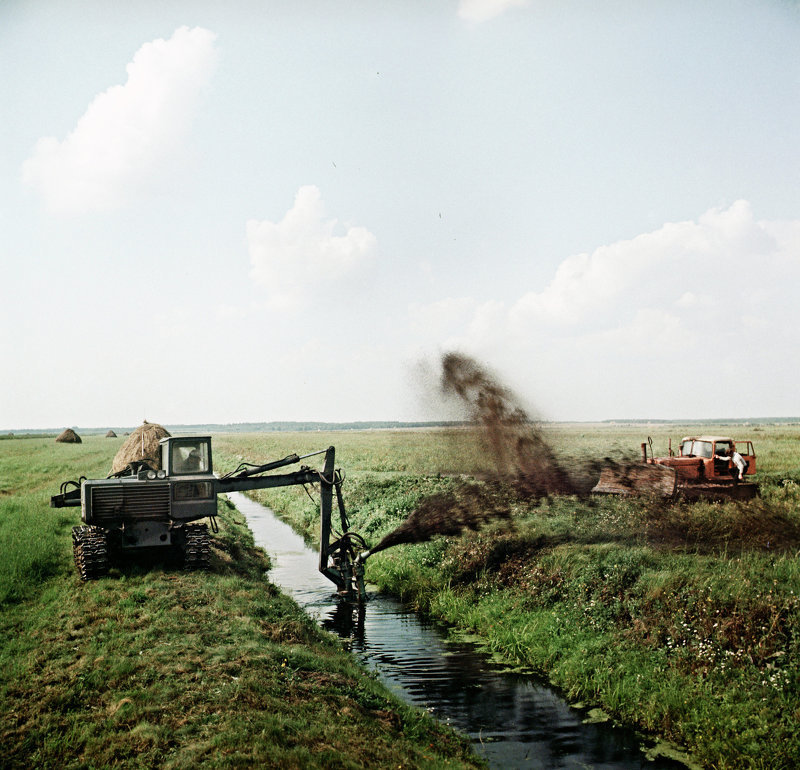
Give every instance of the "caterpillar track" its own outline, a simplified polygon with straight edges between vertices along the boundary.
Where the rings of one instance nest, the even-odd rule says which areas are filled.
[[[103,529],[93,526],[77,526],[72,528],[74,562],[81,579],[85,581],[98,578],[107,574],[109,568],[108,547],[106,535]]]
[[[185,529],[184,556],[184,568],[188,570],[204,570],[208,568],[210,559],[211,549],[210,537],[208,532],[208,528],[206,524],[186,524]]]

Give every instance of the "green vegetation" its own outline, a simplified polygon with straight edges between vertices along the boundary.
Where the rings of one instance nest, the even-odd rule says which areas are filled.
[[[48,500],[64,479],[105,475],[120,441],[90,436],[80,445],[57,444],[50,438],[0,442],[0,710],[0,762],[4,767],[277,766],[472,767],[465,741],[396,701],[263,578],[266,563],[239,514],[223,503],[210,573],[182,573],[166,561],[122,563],[107,579],[82,585],[72,567],[70,529],[78,520],[77,509],[50,510]],[[542,672],[573,701],[601,707],[616,719],[683,745],[705,766],[790,768],[800,765],[800,625],[800,427],[759,425],[749,434],[743,426],[705,426],[701,429],[755,440],[762,498],[742,503],[663,504],[654,500],[554,498],[537,501],[518,499],[508,488],[497,492],[513,513],[513,526],[500,522],[482,531],[389,549],[368,560],[368,579],[432,615],[481,638],[487,650],[508,662]],[[353,527],[374,544],[432,494],[460,489],[464,478],[486,478],[492,460],[474,434],[459,427],[436,430],[227,434],[214,437],[217,469],[337,446],[337,464],[346,471],[345,495]],[[567,466],[591,476],[590,458],[637,456],[639,443],[652,434],[656,453],[698,426],[560,426],[552,442]],[[301,487],[261,493],[260,497],[314,539],[319,511]]]
[[[52,439],[4,440],[0,446],[0,538],[3,548],[0,571],[0,767],[347,767],[476,767],[467,742],[423,714],[400,703],[346,654],[337,639],[323,632],[263,577],[267,563],[239,512],[220,502],[220,533],[215,536],[212,566],[208,573],[183,573],[165,560],[131,560],[113,568],[109,577],[83,585],[72,567],[70,529],[79,519],[78,509],[51,510],[47,504],[61,481],[81,475],[105,477],[119,442],[90,436],[80,445],[56,444]]]
[[[800,766],[800,586],[800,431],[796,426],[703,426],[699,431],[754,439],[762,496],[749,502],[666,504],[657,500],[553,498],[539,501],[518,499],[506,489],[506,502],[514,514],[512,527],[499,523],[486,530],[388,550],[368,560],[367,579],[458,629],[479,636],[487,649],[502,659],[543,673],[572,700],[601,707],[616,719],[685,746],[702,765],[717,768],[791,768]],[[337,463],[348,472],[345,494],[352,526],[373,544],[403,521],[426,495],[456,489],[460,474],[483,475],[492,466],[479,441],[467,431],[447,430],[345,434],[219,437],[217,455],[232,463],[239,457],[265,459],[336,445]],[[639,444],[651,434],[656,454],[667,454],[667,439],[698,432],[698,426],[562,426],[553,436],[553,446],[568,467],[590,474],[589,458],[639,456]],[[300,489],[259,495],[312,539],[318,523],[314,505]]]

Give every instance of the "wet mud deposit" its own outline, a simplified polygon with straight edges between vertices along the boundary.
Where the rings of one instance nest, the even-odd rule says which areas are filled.
[[[238,493],[229,497],[245,516],[258,544],[266,549],[274,564],[270,579],[293,598],[324,627],[340,636],[368,669],[374,670],[386,686],[404,699],[471,737],[475,752],[496,768],[644,768],[659,770],[682,768],[682,764],[662,758],[649,761],[636,734],[604,724],[586,724],[587,712],[570,707],[559,695],[533,676],[504,671],[469,643],[448,641],[444,630],[416,616],[396,600],[371,591],[367,604],[360,610],[338,601],[328,581],[318,571],[318,556],[289,526],[278,520],[270,510]]]

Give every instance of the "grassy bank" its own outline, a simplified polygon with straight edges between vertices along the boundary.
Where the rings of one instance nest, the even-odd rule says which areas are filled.
[[[766,426],[750,436],[756,442],[763,497],[744,503],[665,504],[644,500],[556,498],[539,502],[519,500],[509,493],[505,502],[513,512],[513,525],[386,551],[368,561],[368,579],[436,617],[481,637],[488,650],[506,660],[542,672],[572,700],[600,706],[616,719],[684,745],[702,765],[717,768],[790,768],[800,766],[800,741],[796,729],[800,714],[800,441],[799,428]],[[373,544],[402,521],[426,495],[456,489],[462,480],[450,474],[486,471],[479,445],[455,431],[432,434],[417,432],[311,437],[337,446],[339,462],[349,473],[345,489],[352,526]],[[555,439],[563,457],[594,457],[623,452],[635,455],[648,429],[569,426]],[[295,490],[265,498],[313,538],[319,516],[309,499]],[[225,443],[225,452],[282,457],[284,447],[260,436]],[[652,428],[657,453],[665,452],[667,430],[674,439],[698,429]],[[730,433],[724,425],[702,432]]]
[[[352,661],[334,638],[322,632],[294,605],[265,580],[266,557],[254,544],[241,516],[228,505],[220,504],[220,533],[215,536],[211,570],[206,573],[184,573],[164,560],[137,560],[118,564],[107,578],[83,585],[72,566],[70,528],[80,518],[77,509],[50,510],[47,502],[63,479],[106,474],[119,441],[90,437],[80,445],[55,444],[52,439],[6,440],[0,446],[0,543],[0,764],[4,767],[459,767],[477,767],[464,740],[399,702]]]

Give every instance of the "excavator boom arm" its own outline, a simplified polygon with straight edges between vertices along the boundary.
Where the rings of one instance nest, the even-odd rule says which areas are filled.
[[[317,471],[307,467],[293,473],[273,475],[256,475],[266,470],[283,466],[304,459],[293,454],[282,460],[249,469],[238,474],[216,480],[216,493],[274,488],[295,485],[320,484],[320,511],[321,517],[320,530],[319,571],[336,584],[339,594],[352,601],[363,601],[366,596],[363,577],[363,560],[357,560],[358,547],[365,547],[363,539],[350,532],[341,490],[342,478],[341,473],[335,469],[335,449],[331,446],[326,450],[323,471]],[[335,493],[342,536],[332,541],[333,529],[333,499]]]

